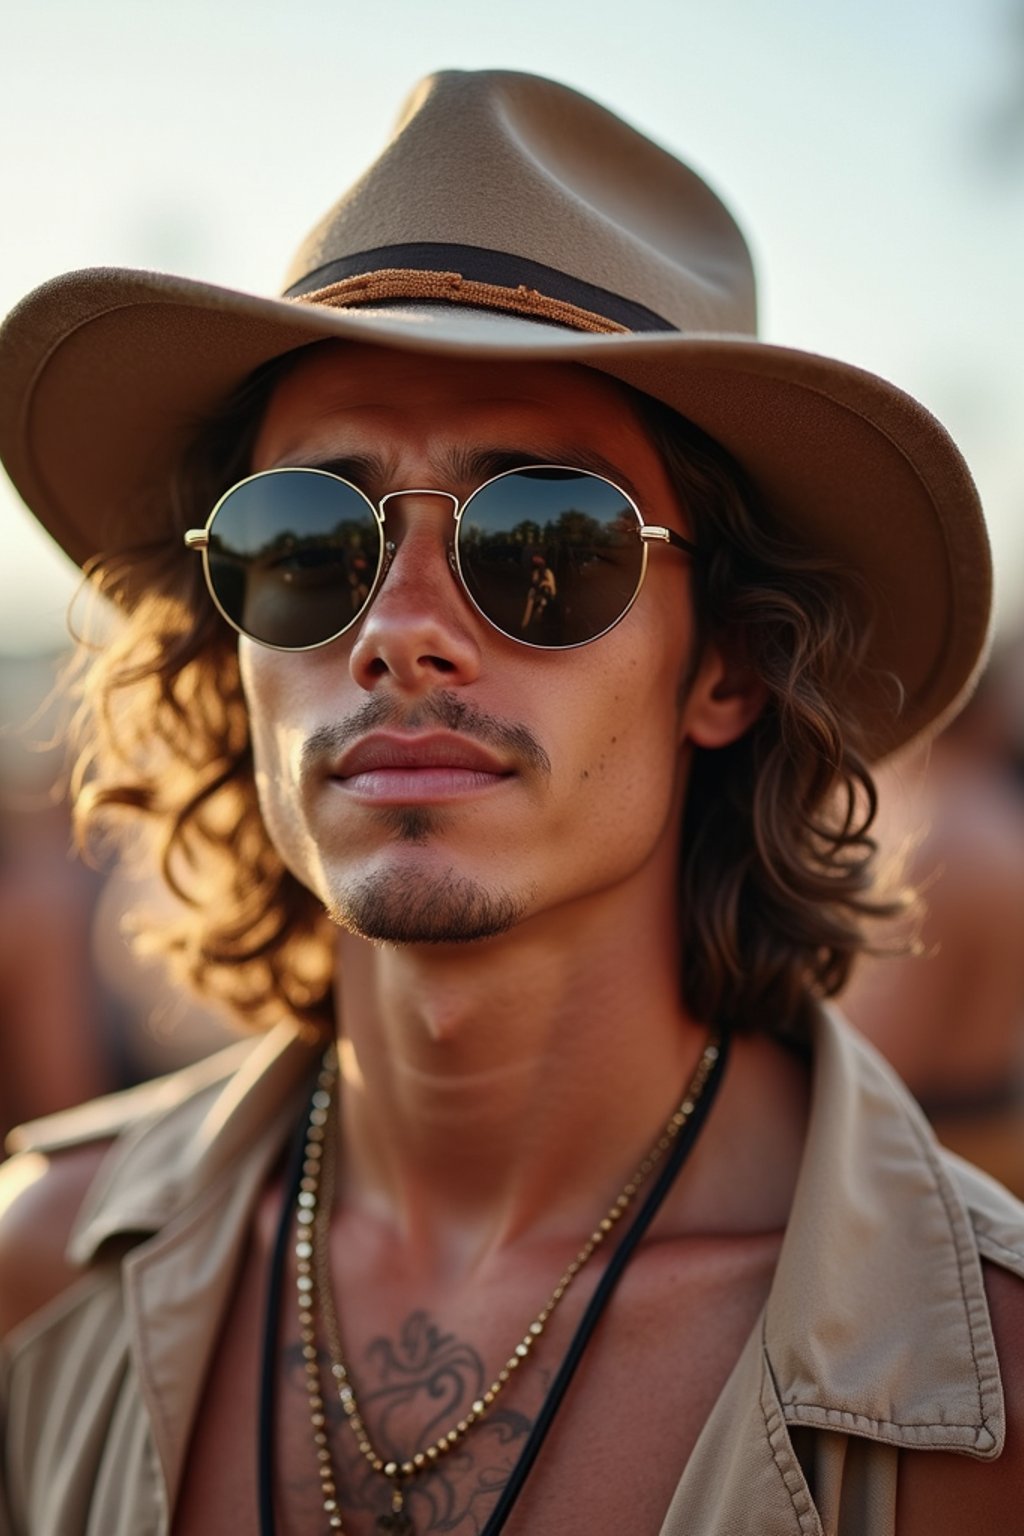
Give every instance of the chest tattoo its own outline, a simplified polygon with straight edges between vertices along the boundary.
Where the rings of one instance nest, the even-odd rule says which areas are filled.
[[[389,1483],[367,1464],[351,1433],[336,1394],[325,1394],[326,1426],[338,1474],[340,1503],[349,1523],[363,1515],[361,1528],[400,1535],[408,1530],[478,1536],[513,1467],[533,1424],[533,1415],[511,1399],[499,1401],[455,1449],[426,1474],[410,1482],[405,1495],[405,1515],[391,1515]],[[405,1319],[396,1337],[376,1336],[365,1349],[357,1383],[361,1409],[381,1454],[399,1461],[435,1439],[465,1414],[489,1384],[485,1364],[475,1346],[439,1326],[424,1310],[416,1310]],[[283,1364],[289,1403],[296,1403],[295,1423],[303,1428],[304,1362],[300,1345],[295,1341],[285,1347]],[[287,1480],[297,1505],[315,1504],[319,1481],[297,1454],[285,1458],[296,1475]],[[530,1398],[542,1399],[548,1385],[548,1371],[537,1370]],[[330,1372],[326,1352],[320,1351],[321,1370]]]

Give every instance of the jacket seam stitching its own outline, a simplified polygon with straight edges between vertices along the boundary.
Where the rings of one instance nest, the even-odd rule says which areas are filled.
[[[928,1166],[946,1218],[956,1261],[958,1288],[966,1324],[971,1358],[975,1376],[979,1423],[973,1426],[947,1426],[980,1429],[994,1436],[984,1404],[984,1382],[977,1352],[974,1313],[965,1288],[965,1241],[958,1229],[951,1191],[941,1160],[918,1124],[910,1118],[910,1127],[921,1154]],[[971,1247],[980,1264],[975,1231],[966,1202],[962,1202],[963,1215],[971,1240]],[[982,1281],[982,1306],[988,1305],[984,1299],[984,1286]],[[925,1427],[948,1427],[930,1425]]]
[[[965,1286],[963,1243],[955,1223],[949,1190],[945,1181],[941,1164],[915,1126],[915,1131],[931,1167],[951,1232],[957,1263],[957,1275],[960,1294],[966,1320],[972,1363],[974,1367],[980,1425],[989,1435],[993,1434],[985,1408],[983,1378],[977,1352],[974,1317]],[[974,1229],[965,1206],[963,1213],[973,1239]],[[977,1256],[976,1239],[972,1245]],[[984,1299],[984,1286],[982,1281],[982,1296]],[[978,1260],[980,1272],[980,1255]]]
[[[803,1415],[818,1415],[843,1417],[853,1419],[881,1430],[894,1429],[963,1430],[974,1433],[979,1429],[978,1423],[954,1421],[919,1421],[907,1419],[894,1421],[877,1418],[852,1408],[789,1402],[783,1406],[783,1417],[804,1420]],[[987,1421],[983,1420],[981,1427],[987,1428]]]
[[[806,1495],[808,1507],[802,1510],[798,1507],[795,1491],[790,1487],[776,1448],[777,1433],[781,1432],[789,1445],[785,1422],[785,1418],[762,1334],[762,1349],[761,1354],[764,1374],[770,1387],[774,1400],[770,1416],[765,1406],[763,1385],[758,1395],[760,1408],[773,1464],[780,1479],[801,1532],[806,1533],[810,1536],[820,1536],[821,1522],[808,1490]],[[773,1430],[772,1419],[776,1423]]]

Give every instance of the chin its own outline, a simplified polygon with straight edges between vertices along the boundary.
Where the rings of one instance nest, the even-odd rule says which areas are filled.
[[[527,903],[511,893],[485,885],[448,869],[436,873],[394,869],[378,871],[331,895],[325,903],[329,917],[342,929],[371,942],[397,945],[473,943],[507,933],[524,917]]]

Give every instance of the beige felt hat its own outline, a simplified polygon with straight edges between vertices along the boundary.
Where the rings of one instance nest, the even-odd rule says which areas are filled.
[[[383,153],[310,234],[294,259],[282,298],[255,296],[163,274],[103,269],[72,273],[40,287],[12,312],[0,333],[0,455],[28,506],[76,561],[160,533],[139,524],[146,488],[162,483],[195,422],[265,360],[323,338],[346,339],[443,355],[569,361],[601,370],[668,403],[719,441],[745,468],[776,515],[795,536],[860,572],[875,602],[872,651],[857,700],[874,751],[888,752],[946,716],[974,674],[987,632],[991,562],[978,500],[966,466],[946,432],[918,402],[874,375],[830,359],[757,341],[753,271],[744,238],[717,196],[681,162],[590,100],[552,81],[500,70],[430,76],[414,90]]]

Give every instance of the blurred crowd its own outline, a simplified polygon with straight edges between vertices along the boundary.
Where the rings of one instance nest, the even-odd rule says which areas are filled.
[[[880,813],[876,832],[888,857],[903,861],[907,881],[921,893],[921,910],[880,937],[880,945],[902,945],[907,952],[862,961],[842,1002],[846,1013],[890,1059],[919,1100],[945,1144],[991,1172],[1024,1198],[1024,635],[1024,630],[996,645],[973,699],[934,742],[879,772]]]
[[[1024,635],[1023,631],[997,645],[971,703],[933,743],[880,770],[877,834],[885,858],[921,896],[919,906],[876,937],[878,956],[862,960],[840,1005],[899,1070],[946,1144],[987,1169],[1024,1197]],[[168,987],[157,964],[144,965],[132,954],[125,927],[129,912],[167,900],[155,881],[144,889],[121,868],[92,869],[73,856],[69,811],[58,787],[66,769],[58,725],[51,750],[38,749],[55,719],[44,710],[19,731],[53,687],[56,659],[7,660],[0,687],[0,961],[0,1134],[14,1124],[173,1069],[234,1039],[228,1024]]]
[[[168,901],[157,881],[143,884],[116,865],[96,868],[76,856],[67,795],[66,712],[55,689],[63,657],[8,657],[0,660],[0,1144],[12,1126],[175,1069],[237,1038],[227,1024],[166,984],[160,966],[141,962],[132,951],[128,929],[131,912]]]

